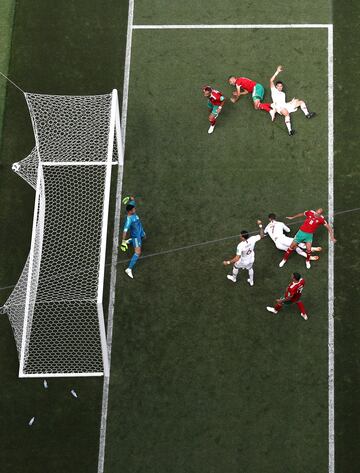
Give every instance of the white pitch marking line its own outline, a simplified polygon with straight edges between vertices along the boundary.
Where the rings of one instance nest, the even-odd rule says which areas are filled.
[[[254,24],[250,25],[246,24],[202,24],[188,25],[184,24],[174,25],[164,25],[161,24],[157,25],[142,25],[133,25],[132,28],[139,30],[170,29],[287,29],[285,28],[293,29],[312,28],[316,29],[323,28],[329,28],[333,24]]]
[[[328,92],[329,96],[328,109],[328,190],[329,220],[332,224],[333,216],[333,24],[295,24],[223,25],[133,25],[134,0],[129,0],[129,11],[125,69],[122,117],[123,139],[125,144],[125,137],[128,101],[128,92],[130,69],[132,30],[177,29],[283,29],[322,28],[328,29]],[[329,361],[328,373],[329,397],[329,473],[334,473],[334,401],[334,325],[333,321],[334,307],[334,247],[331,241],[329,246],[328,307],[329,312],[328,317],[329,323],[328,327]],[[104,462],[109,384],[109,378],[104,377],[102,417],[101,422],[98,473],[104,473]],[[109,359],[111,355],[111,338],[108,332]]]
[[[335,410],[334,387],[335,383],[334,362],[334,243],[329,239],[328,268],[328,441],[329,445],[328,460],[328,469],[329,473],[335,473]],[[333,28],[331,24],[328,29],[328,206],[329,222],[332,226],[334,218],[334,191],[333,187],[334,181],[334,132],[333,109]]]
[[[98,465],[98,473],[104,473],[105,452],[109,391],[111,360],[111,356],[113,329],[113,315],[114,307],[115,287],[110,288],[110,295],[109,308],[107,330],[107,339],[109,363],[109,376],[104,376],[103,388],[102,407],[99,446]],[[123,144],[123,154],[125,151],[125,140],[127,116],[128,96],[130,73],[131,54],[134,8],[134,0],[129,0],[126,52],[124,78],[121,123],[122,142]],[[120,217],[121,195],[117,195],[117,200],[114,230],[113,253],[115,245],[116,256],[115,261],[112,265],[111,272],[111,285],[115,286],[117,267],[116,263],[118,247],[118,240]],[[121,194],[122,180],[118,180],[117,194]],[[119,166],[119,172],[121,172],[121,166]]]

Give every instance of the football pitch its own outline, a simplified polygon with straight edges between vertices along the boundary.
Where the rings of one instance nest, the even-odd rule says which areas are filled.
[[[107,322],[111,361],[110,379],[53,379],[45,391],[41,380],[18,380],[16,348],[8,321],[2,318],[0,353],[2,424],[1,472],[139,472],[349,473],[359,471],[356,447],[359,430],[359,326],[356,315],[358,257],[350,247],[357,248],[359,221],[358,165],[356,138],[357,115],[349,120],[346,103],[353,99],[346,86],[360,74],[355,53],[348,58],[347,43],[356,45],[356,33],[347,29],[353,12],[323,0],[315,5],[307,0],[290,5],[280,1],[268,2],[256,13],[251,1],[236,7],[232,2],[172,2],[135,0],[119,5],[117,1],[61,3],[49,8],[44,0],[12,2],[6,1],[1,63],[4,71],[26,91],[54,94],[99,94],[118,87],[125,148],[125,169],[122,183],[123,195],[135,194],[147,238],[132,281],[124,273],[130,253],[119,252],[117,266],[111,266],[112,228],[109,233],[107,282],[116,276],[115,301]],[[22,269],[30,245],[33,192],[11,172],[11,164],[26,156],[33,146],[33,134],[23,96],[8,83],[0,108],[4,110],[1,140],[1,303],[5,302]],[[281,270],[278,265],[283,255],[268,237],[256,244],[255,287],[246,284],[247,272],[241,272],[236,285],[228,281],[222,261],[234,256],[241,229],[256,234],[256,220],[274,211],[282,222],[289,215],[323,206],[338,240],[334,249],[324,229],[318,230],[314,242],[323,248],[319,261],[306,271],[305,260],[295,253]],[[229,75],[250,77],[266,86],[265,102],[270,100],[268,83],[278,64],[282,64],[287,97],[303,99],[318,116],[308,121],[300,110],[291,117],[296,134],[290,138],[280,115],[273,124],[264,111],[254,111],[248,95],[235,104],[227,100],[213,134],[208,136],[207,103],[200,88],[207,83],[229,98],[233,90],[226,81]],[[306,277],[303,301],[310,317],[305,323],[294,306],[275,316],[265,311],[283,292],[294,270]],[[301,223],[297,220],[289,225],[293,236]],[[36,421],[30,428],[27,421],[35,415]],[[79,394],[77,400],[70,394],[71,388]]]

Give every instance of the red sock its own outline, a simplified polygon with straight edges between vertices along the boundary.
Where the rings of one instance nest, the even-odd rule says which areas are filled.
[[[283,305],[279,303],[277,303],[274,307],[275,310],[279,312],[282,308]]]
[[[269,103],[260,103],[259,105],[259,109],[263,110],[267,112],[270,112],[271,108],[271,104]]]
[[[306,261],[310,261],[311,253],[311,251],[306,251]]]
[[[299,309],[302,314],[306,314],[306,310],[302,302],[301,301],[297,301],[296,303]]]
[[[210,120],[210,124],[211,126],[215,126],[216,122],[216,119],[212,119],[214,120]]]
[[[289,257],[294,250],[295,249],[288,248],[284,255],[283,259],[286,261],[287,261]]]

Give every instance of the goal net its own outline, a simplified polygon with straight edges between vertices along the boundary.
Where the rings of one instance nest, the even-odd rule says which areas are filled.
[[[54,96],[26,93],[25,97],[29,108],[35,137],[35,147],[28,157],[13,165],[13,170],[26,180],[36,191],[30,252],[18,283],[2,309],[7,313],[14,333],[19,359],[19,377],[66,376],[92,376],[107,375],[109,371],[103,308],[103,293],[108,217],[112,166],[116,164],[123,165],[117,93],[115,89],[111,94],[92,96]]]

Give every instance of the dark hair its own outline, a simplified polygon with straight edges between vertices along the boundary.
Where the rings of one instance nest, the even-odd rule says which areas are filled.
[[[274,213],[270,213],[268,216],[268,218],[272,219],[276,219],[276,215]]]
[[[240,234],[246,241],[249,237],[249,235],[248,231],[244,230],[240,232]]]
[[[228,78],[228,82],[232,77],[236,78],[235,77],[234,75],[230,75]]]
[[[212,91],[212,88],[210,86],[206,85],[207,86],[203,86],[202,89],[203,91],[210,92]]]
[[[126,211],[129,212],[134,208],[136,207],[132,204],[127,204],[126,207]]]
[[[282,81],[278,81],[274,84],[276,85],[280,84],[284,85]]]
[[[298,281],[301,279],[301,275],[299,273],[295,272],[293,274],[294,278]]]

